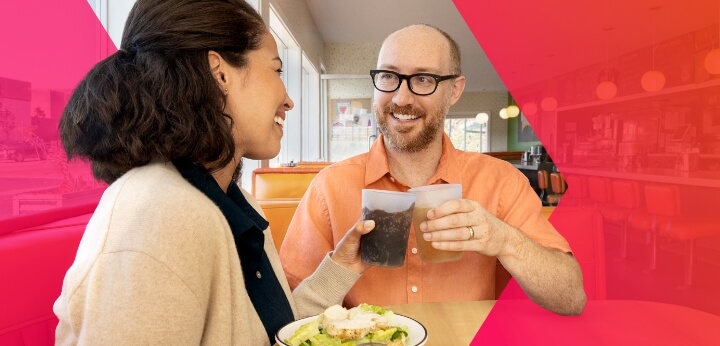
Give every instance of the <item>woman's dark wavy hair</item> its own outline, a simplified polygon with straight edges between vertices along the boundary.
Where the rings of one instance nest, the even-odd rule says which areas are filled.
[[[125,27],[120,50],[96,65],[75,89],[65,109],[59,125],[61,139],[68,158],[81,157],[91,161],[94,176],[110,184],[130,169],[155,161],[169,161],[179,158],[186,158],[207,165],[211,172],[228,165],[236,154],[232,133],[232,120],[223,112],[224,96],[209,67],[208,54],[210,50],[216,51],[227,61],[237,67],[246,67],[246,52],[260,48],[263,35],[267,30],[259,14],[243,0],[138,0],[131,11]]]

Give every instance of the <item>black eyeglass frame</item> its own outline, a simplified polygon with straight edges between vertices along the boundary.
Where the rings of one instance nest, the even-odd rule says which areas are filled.
[[[439,83],[443,81],[460,77],[459,75],[444,75],[444,76],[428,73],[419,73],[408,75],[402,74],[394,71],[388,70],[370,70],[370,76],[372,77],[373,85],[378,91],[391,93],[398,90],[402,84],[403,80],[405,80],[408,86],[408,89],[414,94],[420,96],[427,96],[433,94],[437,89]],[[434,88],[431,92],[427,93],[419,93],[413,90],[412,85],[410,79],[418,76],[422,76],[429,77],[434,79],[436,83]],[[376,86],[375,76],[379,73],[389,73],[395,75],[399,78],[399,82],[396,88],[392,90],[382,90]]]

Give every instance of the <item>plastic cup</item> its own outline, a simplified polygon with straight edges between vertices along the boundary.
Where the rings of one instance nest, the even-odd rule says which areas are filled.
[[[417,196],[413,216],[413,225],[417,242],[418,250],[421,260],[432,263],[439,263],[457,260],[463,256],[463,251],[449,251],[439,250],[433,247],[431,243],[425,240],[419,226],[422,222],[427,220],[427,212],[431,209],[447,201],[462,198],[462,186],[459,184],[437,184],[413,188],[407,191]]]
[[[375,220],[375,228],[369,233],[361,237],[360,250],[362,261],[370,265],[385,267],[399,267],[404,264],[415,199],[415,194],[401,192],[367,189],[362,189],[362,220]]]

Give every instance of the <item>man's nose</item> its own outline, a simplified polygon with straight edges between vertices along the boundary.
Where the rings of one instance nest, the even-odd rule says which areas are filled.
[[[406,80],[402,80],[399,88],[395,91],[392,99],[395,104],[399,106],[403,106],[413,104],[415,96],[409,88],[409,82]]]

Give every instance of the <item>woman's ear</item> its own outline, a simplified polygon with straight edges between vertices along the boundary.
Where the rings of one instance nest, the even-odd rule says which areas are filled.
[[[223,71],[223,65],[224,61],[218,53],[214,51],[208,51],[208,59],[209,67],[213,77],[217,82],[219,87],[227,92],[227,89],[225,75]]]

